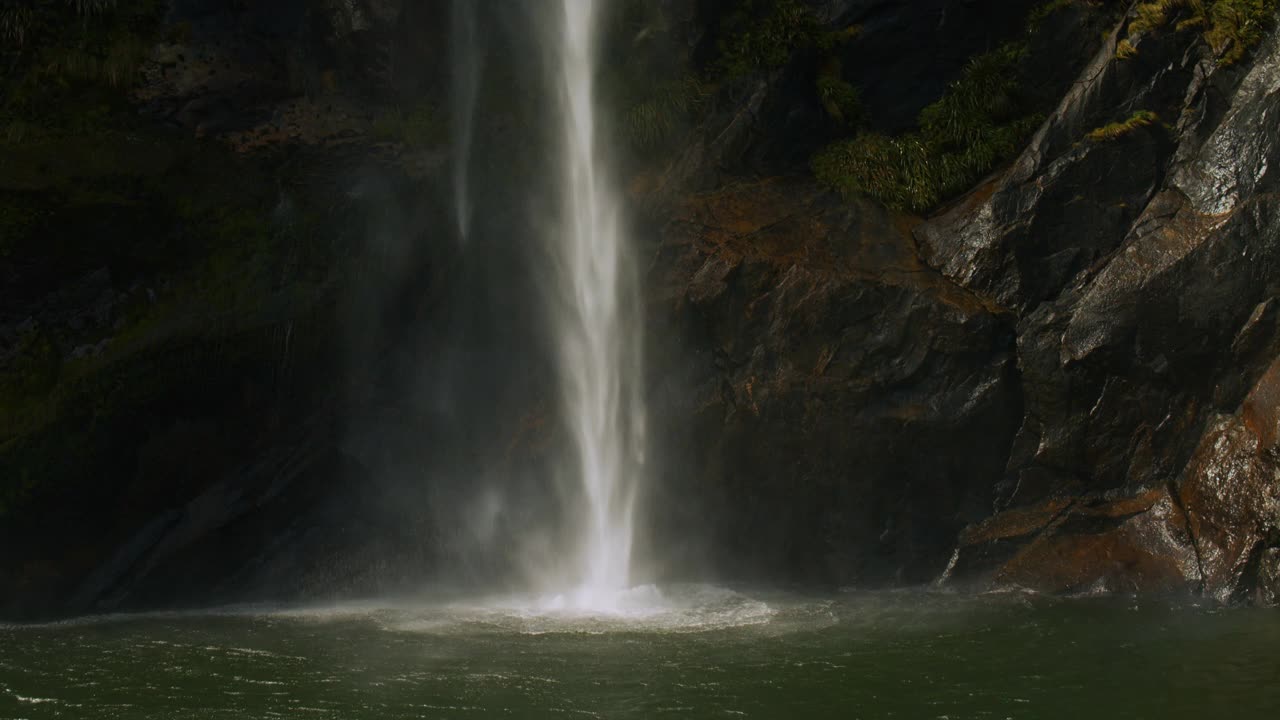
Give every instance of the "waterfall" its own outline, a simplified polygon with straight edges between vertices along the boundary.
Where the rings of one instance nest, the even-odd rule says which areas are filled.
[[[569,602],[577,607],[608,610],[616,605],[619,592],[630,587],[636,496],[643,466],[645,416],[641,393],[641,362],[639,297],[620,211],[620,201],[598,131],[594,82],[599,14],[603,0],[562,0],[563,13],[555,42],[561,97],[561,221],[553,234],[559,296],[553,319],[558,342],[563,415],[571,432],[575,457],[568,467],[570,507],[577,516],[576,547],[572,553]]]
[[[451,139],[454,152],[453,169],[454,208],[458,236],[461,242],[466,242],[470,236],[472,209],[469,174],[474,130],[474,119],[480,79],[482,56],[479,48],[477,32],[476,0],[453,0],[451,7],[451,92],[452,98]]]

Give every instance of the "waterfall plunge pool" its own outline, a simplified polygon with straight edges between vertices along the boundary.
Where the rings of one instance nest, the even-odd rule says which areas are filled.
[[[291,717],[363,719],[504,717],[871,718],[1127,718],[1280,717],[1280,618],[1272,612],[1118,600],[1063,600],[1016,594],[969,597],[919,591],[848,593],[820,598],[690,586],[633,591],[608,613],[575,610],[552,597],[510,597],[471,602],[396,602],[316,608],[236,608],[204,612],[106,616],[52,624],[0,626],[0,718],[252,718]]]

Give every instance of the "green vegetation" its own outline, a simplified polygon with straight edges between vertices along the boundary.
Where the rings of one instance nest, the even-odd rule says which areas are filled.
[[[19,335],[0,366],[0,396],[12,400],[27,400],[48,392],[56,382],[61,364],[61,357],[50,336],[34,323],[19,329]]]
[[[21,200],[5,196],[0,198],[0,259],[4,259],[13,252],[38,224],[42,214],[38,208]]]
[[[611,23],[606,29],[608,40],[602,44],[614,52],[602,65],[606,74],[597,85],[607,96],[606,104],[620,109],[617,129],[621,138],[639,155],[654,157],[674,147],[673,141],[694,124],[698,115],[706,108],[714,89],[714,80],[697,71],[681,38],[672,34],[673,24],[668,5],[657,0],[627,0],[619,4],[619,12],[610,15]]]
[[[133,77],[146,56],[166,4],[157,0],[140,0],[122,4],[112,0],[64,0],[57,2],[42,0],[8,0],[0,9],[0,37],[6,44],[0,55],[7,56],[26,71],[18,73],[17,87],[10,86],[11,92],[30,93],[34,84],[103,83],[116,87],[124,85]]]
[[[919,113],[919,130],[893,138],[865,132],[827,147],[814,156],[811,167],[820,181],[847,196],[868,195],[893,207],[924,212],[948,196],[962,190],[1016,152],[1019,146],[1042,120],[1042,116],[1024,109],[1025,101],[1020,97],[1016,67],[1026,53],[1026,45],[1013,43],[971,59],[962,74],[937,101]]]
[[[974,56],[937,101],[920,111],[916,130],[893,137],[859,130],[852,137],[835,142],[814,155],[810,166],[821,183],[847,196],[865,195],[897,208],[920,213],[969,188],[982,177],[1015,155],[1043,120],[1040,106],[1046,103],[1027,82],[1024,64],[1030,49],[1030,40],[1009,42],[992,51]],[[819,80],[819,94],[829,115],[841,121],[862,112],[855,87],[842,87],[824,78],[839,78],[838,68],[831,74],[825,66]],[[1116,9],[1093,0],[1047,0],[1028,14],[1026,37],[1034,37],[1052,16],[1074,5],[1093,11]]]
[[[636,99],[624,113],[623,128],[631,143],[640,148],[654,148],[662,145],[672,138],[679,126],[702,108],[710,95],[709,87],[690,72],[677,79],[659,84],[655,87],[647,89],[643,97]]]
[[[11,47],[19,47],[24,45],[35,23],[35,8],[31,5],[20,3],[0,5],[0,40]]]
[[[115,87],[125,86],[136,76],[139,68],[148,55],[151,45],[149,41],[132,32],[125,30],[114,30],[103,34],[92,42],[55,45],[39,49],[37,66],[40,76],[59,82],[100,82]]]
[[[614,96],[606,103],[622,108],[619,131],[634,149],[648,152],[669,147],[681,129],[690,126],[707,105],[719,86],[747,77],[777,70],[798,56],[807,56],[820,67],[813,81],[816,97],[831,118],[844,126],[857,126],[863,115],[858,89],[842,79],[835,49],[858,36],[861,29],[855,25],[834,32],[822,26],[810,5],[802,0],[734,0],[715,30],[717,57],[705,67],[695,68],[682,39],[671,35],[672,24],[665,4],[651,0],[626,0],[614,16],[615,25],[605,46],[628,49],[603,64],[610,76],[599,85]]]
[[[1032,32],[1038,32],[1042,26],[1044,21],[1056,13],[1066,8],[1076,4],[1083,0],[1051,0],[1033,9],[1027,18],[1028,26]]]
[[[1125,136],[1140,128],[1150,126],[1160,121],[1156,113],[1145,110],[1138,110],[1125,120],[1117,122],[1095,129],[1088,134],[1088,138],[1095,141],[1101,141],[1114,140]]]
[[[757,71],[776,69],[785,64],[798,49],[831,42],[809,8],[798,0],[741,0],[737,9],[726,18],[719,45],[720,55],[720,70],[729,78],[747,75]]]
[[[0,144],[18,148],[47,139],[75,137],[82,139],[98,138],[97,147],[105,147],[111,129],[137,124],[136,113],[129,106],[126,90],[133,82],[159,34],[166,3],[162,0],[132,0],[126,4],[111,0],[0,0],[0,61],[7,69],[0,77]]]
[[[156,124],[138,113],[127,93],[156,41],[185,31],[161,26],[168,0],[0,0],[0,203],[0,261],[21,257],[23,278],[60,278],[58,286],[70,286],[102,267],[109,271],[112,300],[76,300],[75,318],[34,301],[29,310],[39,318],[7,330],[0,350],[0,514],[17,512],[49,492],[73,492],[93,482],[93,468],[63,461],[63,457],[99,457],[115,452],[111,435],[159,398],[263,370],[279,350],[278,328],[284,323],[325,322],[328,314],[318,310],[342,265],[333,259],[344,250],[345,225],[333,222],[329,191],[299,189],[300,160],[283,154],[242,158],[223,147]],[[381,134],[417,147],[445,134],[445,125],[431,107],[416,107],[379,119]]]
[[[107,267],[118,295],[109,309],[109,327],[90,320],[74,331],[64,324],[25,323],[16,342],[0,349],[0,465],[11,471],[0,477],[0,511],[18,509],[48,490],[79,480],[81,468],[48,469],[70,437],[110,418],[127,418],[154,398],[178,391],[195,381],[204,384],[234,361],[258,368],[271,351],[268,328],[311,314],[332,281],[343,226],[331,222],[328,199],[289,195],[282,203],[279,158],[241,159],[222,148],[150,128],[142,144],[109,125],[90,137],[43,137],[6,148],[0,155],[0,258],[13,251],[42,272],[64,274],[70,283],[97,267]],[[72,355],[73,347],[96,346],[95,352]]]
[[[412,149],[421,149],[441,144],[448,139],[448,124],[436,108],[428,104],[421,104],[406,111],[400,108],[396,108],[377,117],[373,123],[372,132],[374,137],[384,141],[398,143]]]
[[[1260,42],[1269,28],[1273,26],[1280,0],[1148,0],[1135,6],[1135,18],[1128,26],[1128,38],[1137,38],[1167,26],[1173,19],[1180,18],[1175,27],[1176,32],[1199,28],[1203,38],[1217,56],[1220,65],[1230,65],[1242,59],[1248,51]],[[1130,39],[1124,39],[1116,57],[1126,59],[1137,53]]]
[[[861,27],[854,25],[834,32],[823,27],[809,6],[799,0],[739,0],[737,9],[726,17],[720,32],[718,70],[726,78],[731,79],[762,71],[769,71],[782,67],[799,51],[813,51],[827,55],[835,48],[854,39],[861,34]]]
[[[1205,33],[1205,39],[1218,55],[1220,64],[1228,65],[1242,59],[1245,53],[1260,42],[1269,28],[1274,24],[1277,10],[1277,0],[1219,0],[1210,7],[1208,15],[1208,27]]]
[[[816,81],[816,87],[819,100],[828,116],[844,125],[855,126],[862,121],[865,113],[862,102],[860,90],[842,78],[842,67],[838,59],[831,57],[823,64]]]

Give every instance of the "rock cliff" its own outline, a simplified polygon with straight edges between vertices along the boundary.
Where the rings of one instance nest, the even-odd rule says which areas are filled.
[[[1280,215],[1274,190],[1280,110],[1280,48],[1272,3],[714,0],[630,2],[611,37],[619,154],[627,170],[647,290],[649,372],[658,458],[646,507],[648,548],[679,575],[814,587],[940,584],[968,589],[1019,587],[1058,594],[1155,593],[1274,605],[1280,597]],[[481,474],[517,477],[528,496],[559,430],[548,416],[548,355],[524,297],[537,290],[507,239],[458,244],[449,206],[448,5],[443,2],[293,0],[281,3],[173,0],[81,18],[71,4],[52,17],[0,14],[8,67],[0,151],[0,614],[11,617],[415,588],[438,571],[501,572],[503,562],[467,557],[457,505]],[[475,173],[491,188],[537,187],[536,84],[492,52]],[[515,191],[495,190],[482,214],[497,239],[524,221]],[[521,24],[495,12],[493,43],[521,44]],[[485,409],[463,420],[451,411],[463,393]]]
[[[680,415],[700,430],[679,445],[696,469],[686,485],[708,505],[720,559],[843,585],[936,581],[966,587],[1014,586],[1055,593],[1199,593],[1223,601],[1275,598],[1278,477],[1272,438],[1271,374],[1276,352],[1273,250],[1278,232],[1270,191],[1280,46],[1272,35],[1231,62],[1182,14],[1160,29],[1139,26],[1149,8],[1140,2],[1119,17],[1076,63],[1079,73],[1056,89],[1059,99],[1016,157],[955,200],[921,218],[821,194],[808,179],[736,181],[680,201],[663,227],[656,302],[684,333],[681,350],[694,349],[696,394]],[[1075,36],[1095,7],[1058,3],[1050,45]],[[769,142],[768,116],[762,115],[747,144]],[[1080,45],[1056,45],[1060,64],[1070,64]]]

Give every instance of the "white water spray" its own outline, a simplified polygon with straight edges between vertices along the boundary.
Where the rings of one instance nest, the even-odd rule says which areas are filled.
[[[600,0],[562,0],[563,13],[557,45],[562,97],[562,220],[555,243],[560,299],[554,319],[559,341],[563,411],[573,437],[576,458],[568,473],[574,478],[569,496],[579,522],[569,581],[573,589],[564,599],[572,607],[606,610],[613,609],[630,586],[636,495],[643,465],[645,417],[641,391],[641,357],[638,296],[620,215],[620,203],[597,132],[594,74]]]

